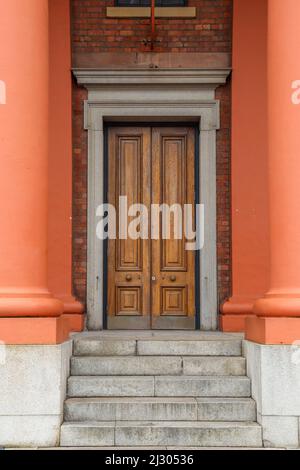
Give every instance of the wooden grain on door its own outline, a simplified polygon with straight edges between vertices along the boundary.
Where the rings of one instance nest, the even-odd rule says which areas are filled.
[[[120,196],[127,196],[128,207],[132,204],[143,204],[147,207],[149,216],[149,238],[136,240],[119,238],[108,241],[108,289],[107,302],[108,328],[117,329],[195,329],[195,252],[186,250],[186,241],[182,224],[182,238],[176,240],[174,230],[174,215],[171,208],[178,204],[183,212],[185,204],[191,204],[194,212],[195,177],[195,135],[193,127],[110,127],[108,134],[108,202],[117,207],[117,221],[119,217],[118,204]],[[155,222],[154,218],[150,220],[151,204],[161,205],[166,203],[170,208],[170,239],[163,235],[162,216]],[[158,239],[151,239],[150,226],[157,223]]]
[[[115,240],[108,240],[108,289],[107,302],[108,328],[117,329],[145,329],[150,328],[150,315],[151,311],[150,300],[150,239],[120,239],[119,237]],[[151,139],[150,128],[109,128],[108,145],[108,202],[116,207],[117,234],[119,230],[119,197],[127,196],[128,208],[133,204],[143,204],[150,208],[150,166],[151,160],[150,143]],[[127,222],[134,218],[130,217]]]
[[[152,203],[161,205],[166,204],[171,208],[178,205],[182,212],[181,239],[176,239],[174,230],[175,212],[170,211],[170,229],[169,238],[164,239],[162,217],[160,219],[160,236],[158,240],[152,240],[151,252],[152,270],[152,327],[167,329],[189,329],[195,327],[195,251],[186,251],[186,243],[183,212],[185,205],[191,204],[194,212],[195,177],[194,173],[195,159],[195,134],[192,128],[161,128],[152,129]]]

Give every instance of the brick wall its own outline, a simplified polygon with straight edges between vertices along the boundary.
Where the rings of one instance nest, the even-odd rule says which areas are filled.
[[[105,7],[114,5],[114,0],[72,0],[72,39],[73,57],[79,54],[93,57],[99,53],[127,53],[148,51],[141,39],[149,37],[149,19],[108,19],[105,15]],[[189,0],[189,6],[197,6],[197,19],[157,19],[158,43],[155,52],[186,53],[231,53],[232,17],[232,0]],[[87,202],[87,134],[83,127],[83,101],[86,97],[86,91],[74,83],[73,90],[73,157],[74,161],[73,172],[74,191],[73,202],[73,280],[74,294],[85,303],[86,293]],[[230,82],[217,90],[217,97],[221,102],[221,128],[217,136],[217,196],[218,234],[217,241],[219,298],[220,302],[230,295],[231,287],[230,246],[230,117],[231,89]]]
[[[221,127],[217,134],[217,246],[218,268],[218,296],[220,304],[231,295],[231,195],[230,188],[231,166],[230,162],[231,118],[231,84],[229,80],[226,86],[217,89],[216,98],[220,100],[221,104]]]
[[[197,7],[197,18],[185,19],[157,19],[157,28],[159,44],[155,51],[178,52],[183,50],[187,52],[227,52],[231,50],[231,34],[232,0],[189,0],[188,5]],[[121,50],[125,52],[134,52],[143,50],[142,39],[149,37],[149,19],[113,19],[105,17],[106,7],[115,5],[113,0],[73,0],[73,51],[80,52],[117,52]]]
[[[87,133],[83,127],[84,120],[83,109],[83,102],[87,97],[86,89],[78,88],[73,81],[73,291],[75,296],[84,303],[86,302],[86,284],[87,262]]]

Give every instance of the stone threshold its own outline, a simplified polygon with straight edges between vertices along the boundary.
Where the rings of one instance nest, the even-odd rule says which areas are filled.
[[[170,331],[162,330],[103,330],[101,331],[86,331],[79,333],[75,333],[71,334],[72,339],[108,339],[124,339],[128,340],[132,339],[167,340],[178,341],[182,340],[205,341],[218,341],[222,340],[226,341],[231,340],[244,340],[244,333],[225,333],[217,331],[207,332],[196,330],[190,331],[168,330]]]

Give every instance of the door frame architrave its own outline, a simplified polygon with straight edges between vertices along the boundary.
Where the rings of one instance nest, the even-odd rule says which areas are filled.
[[[204,205],[205,218],[204,237],[204,246],[200,253],[199,293],[200,329],[206,331],[215,331],[218,327],[217,262],[216,231],[216,133],[220,126],[220,103],[215,98],[215,89],[225,83],[231,69],[159,69],[138,69],[134,70],[116,69],[78,69],[72,70],[79,85],[85,86],[88,91],[88,98],[84,103],[84,127],[88,132],[88,221],[87,272],[87,329],[93,331],[102,330],[104,325],[103,299],[104,291],[104,242],[96,238],[97,219],[96,214],[97,207],[104,202],[104,128],[106,122],[134,122],[138,121],[196,123],[199,127],[199,202]]]

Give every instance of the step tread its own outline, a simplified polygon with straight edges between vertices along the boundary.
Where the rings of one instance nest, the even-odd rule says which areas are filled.
[[[204,381],[209,380],[213,380],[217,381],[221,379],[236,380],[241,380],[250,381],[249,377],[244,375],[238,376],[231,376],[223,375],[213,376],[215,375],[209,376],[189,375],[181,376],[165,375],[161,376],[157,376],[153,374],[142,376],[134,376],[136,375],[128,376],[124,376],[122,375],[118,376],[98,375],[94,376],[90,375],[82,376],[84,375],[71,375],[68,379],[69,381],[74,379],[78,380],[91,379],[91,380],[96,379],[102,379],[115,380],[113,379],[127,380],[131,379],[138,380],[143,380],[149,378],[157,378],[161,379],[165,378],[177,380],[202,380]]]
[[[167,359],[174,360],[179,359],[198,360],[205,361],[207,360],[212,362],[217,361],[230,361],[228,360],[236,361],[240,361],[244,362],[245,358],[242,356],[204,356],[200,355],[196,356],[188,356],[184,354],[179,354],[176,356],[171,356],[167,354],[160,356],[154,355],[138,356],[131,355],[129,356],[76,356],[72,356],[72,360],[76,361],[80,361],[87,362],[90,360],[120,362],[132,361],[133,362],[146,361],[150,361],[154,359],[160,360]]]
[[[253,398],[249,397],[195,397],[198,403],[215,403],[213,404],[222,403],[240,403],[242,404],[247,403],[251,403],[255,404],[255,402]]]
[[[112,404],[119,403],[147,403],[151,402],[156,403],[243,403],[256,403],[252,398],[226,397],[183,397],[117,397],[119,396],[111,397],[104,397],[77,397],[67,398],[65,401],[66,404],[71,403],[69,404],[96,403],[108,403]]]
[[[87,403],[108,403],[112,404],[119,403],[147,403],[151,402],[156,403],[196,403],[197,398],[191,397],[76,397],[74,398],[70,398],[66,399],[65,403],[68,404],[68,403],[73,404],[80,403],[78,404]]]
[[[212,428],[216,429],[225,428],[231,428],[235,427],[244,428],[256,428],[260,429],[261,427],[258,423],[254,422],[234,422],[200,421],[102,421],[104,422],[94,421],[77,422],[63,422],[62,427],[73,427],[88,428],[93,427],[97,428],[101,428],[130,427],[136,427],[169,428],[167,427],[176,428]]]

